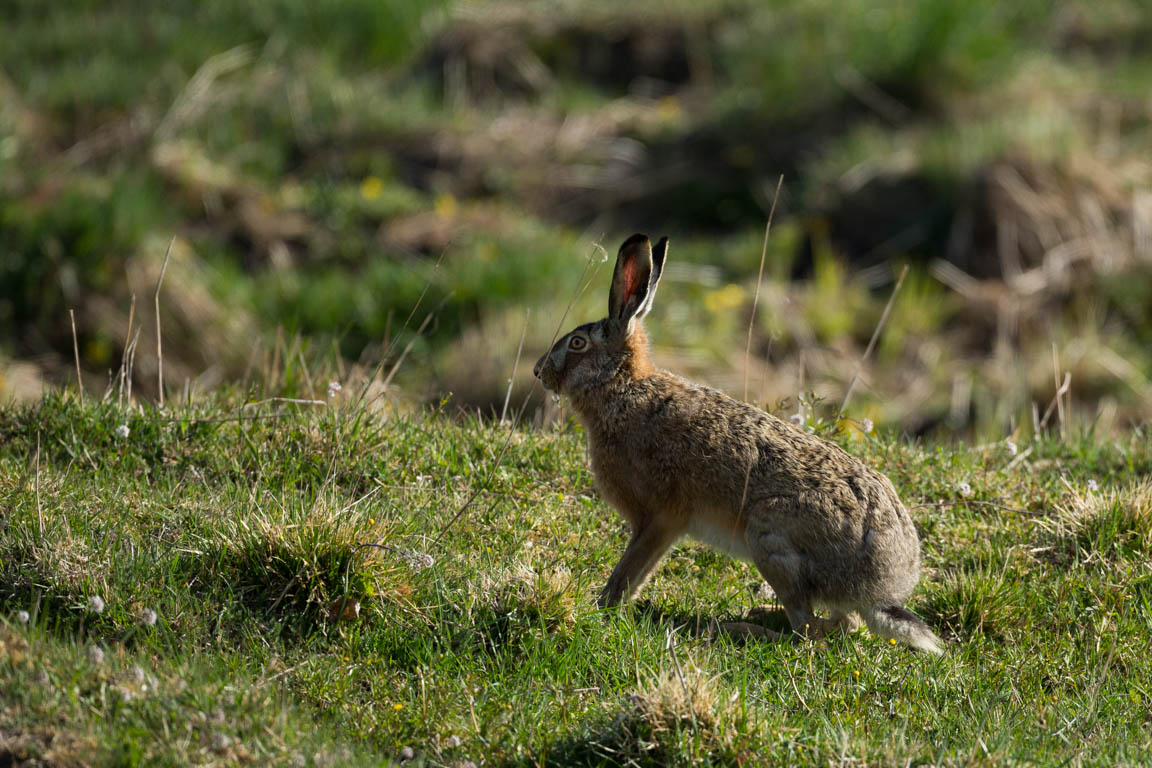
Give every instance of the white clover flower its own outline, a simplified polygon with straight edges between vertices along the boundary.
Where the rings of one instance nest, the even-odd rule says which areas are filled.
[[[433,557],[429,554],[412,550],[403,550],[400,554],[413,570],[420,571],[433,566],[435,562]]]
[[[1097,480],[1093,478],[1087,481],[1087,487],[1090,492],[1094,493],[1099,490],[1099,486]]]
[[[158,617],[157,613],[153,610],[149,609],[145,609],[140,616],[140,621],[143,626],[153,626],[157,623]]]
[[[803,417],[802,413],[798,412],[791,415],[789,419],[792,424],[799,426],[803,423]]]
[[[16,611],[15,617],[17,621],[21,624],[27,624],[30,620],[30,616],[29,612],[24,610]]]
[[[874,425],[871,419],[867,418],[864,418],[860,420],[859,424],[864,433],[869,434],[873,432]]]
[[[1016,443],[1010,439],[1005,439],[1005,445],[1010,455],[1013,456],[1017,455],[1019,449]]]
[[[974,493],[972,488],[968,482],[962,482],[958,484],[957,489],[956,489],[960,496],[964,498],[970,498]]]
[[[448,748],[458,748],[461,746],[462,742],[461,738],[457,735],[453,734],[447,739],[446,744]]]
[[[329,398],[333,397],[337,394],[342,391],[342,385],[337,381],[334,380],[329,382],[327,389],[327,393]]]
[[[116,428],[115,433],[118,438],[124,439],[128,437],[130,433],[130,430],[127,424],[122,424]]]
[[[294,768],[306,768],[307,764],[307,758],[301,753],[297,753],[290,759],[290,765]]]
[[[400,761],[408,761],[414,759],[415,755],[414,750],[409,746],[405,746],[400,749],[399,756]]]
[[[88,648],[87,653],[89,660],[94,664],[98,665],[103,664],[105,656],[103,649],[98,646],[93,645]]]
[[[104,611],[105,604],[102,598],[97,595],[92,595],[88,601],[88,608],[89,612],[99,615]]]
[[[147,676],[145,670],[140,666],[138,665],[133,668],[132,673],[133,681],[139,684],[143,684],[147,682]]]

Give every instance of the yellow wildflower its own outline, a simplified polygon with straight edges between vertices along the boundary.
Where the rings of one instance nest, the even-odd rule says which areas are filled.
[[[741,306],[745,298],[745,290],[737,284],[728,284],[721,288],[708,292],[704,298],[705,306],[709,312],[715,314],[731,310]]]
[[[370,201],[378,199],[381,195],[383,190],[383,184],[380,178],[373,176],[369,176],[363,180],[360,189],[361,194],[363,198]]]
[[[438,195],[434,202],[434,208],[437,215],[442,219],[452,219],[456,214],[458,206],[456,198],[449,193]]]

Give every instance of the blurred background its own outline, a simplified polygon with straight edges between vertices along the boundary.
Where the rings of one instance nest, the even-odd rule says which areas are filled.
[[[260,394],[325,398],[328,382],[371,373],[411,403],[440,402],[499,416],[523,336],[512,406],[531,390],[531,365],[559,330],[603,315],[615,249],[633,231],[671,237],[669,264],[649,325],[658,363],[789,414],[805,392],[836,412],[905,265],[908,273],[853,395],[851,415],[917,435],[1001,436],[1034,430],[1066,379],[1063,420],[1116,432],[1152,416],[1152,11],[1143,0],[726,0],[539,2],[416,0],[72,0],[0,0],[0,400],[35,399],[48,384],[75,384],[72,310],[80,369],[90,394],[107,391],[129,350],[135,397],[156,396],[155,290],[170,242],[170,257],[159,298],[168,396],[238,382]],[[745,353],[768,212],[782,177],[746,363]],[[536,392],[529,413],[555,407]]]

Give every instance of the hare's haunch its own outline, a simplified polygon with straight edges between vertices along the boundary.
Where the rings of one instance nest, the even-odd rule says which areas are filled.
[[[610,607],[632,596],[676,540],[686,534],[755,564],[781,601],[793,630],[815,636],[848,625],[858,612],[873,633],[940,654],[941,642],[921,620],[902,607],[919,579],[919,541],[913,522],[888,479],[832,443],[802,431],[754,407],[652,366],[641,320],[650,311],[667,254],[667,237],[654,246],[640,233],[625,241],[619,252],[610,289],[608,317],[566,333],[536,364],[534,372],[546,388],[567,396],[586,430],[597,488],[631,525],[631,540],[600,595],[600,604]],[[829,618],[814,616],[815,604],[827,608]]]

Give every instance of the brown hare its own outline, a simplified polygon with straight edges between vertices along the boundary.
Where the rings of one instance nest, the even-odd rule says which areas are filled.
[[[579,326],[558,340],[535,365],[534,372],[546,388],[567,397],[586,430],[592,468],[599,491],[631,525],[631,540],[599,597],[601,606],[613,606],[631,597],[677,539],[688,535],[753,563],[777,595],[795,632],[815,637],[850,626],[857,612],[873,633],[934,653],[942,652],[941,642],[926,624],[902,606],[919,581],[919,540],[913,523],[889,480],[840,448],[752,406],[652,366],[642,320],[652,305],[669,245],[664,237],[653,247],[645,234],[627,238],[619,250],[610,289],[608,317]],[[731,631],[778,636],[751,624],[733,624]],[[813,615],[817,604],[828,610],[827,619]]]

